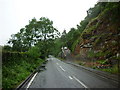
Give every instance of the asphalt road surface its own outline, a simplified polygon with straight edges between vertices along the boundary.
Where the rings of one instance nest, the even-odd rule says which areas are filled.
[[[109,80],[102,77],[100,77],[93,73],[82,69],[79,67],[74,66],[63,62],[57,59],[57,58],[52,57],[50,58],[49,59],[49,60],[46,65],[46,70],[43,71],[35,74],[31,81],[30,81],[26,87],[29,88],[115,88],[117,87],[113,85],[115,84],[112,84]]]

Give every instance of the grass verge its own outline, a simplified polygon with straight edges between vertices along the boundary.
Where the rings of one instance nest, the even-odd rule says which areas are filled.
[[[28,75],[34,71],[37,66],[41,65],[44,61],[45,60],[40,59],[32,60],[34,59],[27,58],[24,58],[20,59],[19,63],[17,62],[11,63],[4,65],[3,64],[2,73],[3,75],[2,80],[2,84],[3,82],[2,86],[4,89],[7,88],[15,88],[24,80],[25,80]]]
[[[113,67],[103,68],[99,68],[95,67],[97,66],[96,62],[84,62],[80,60],[75,60],[74,63],[87,67],[95,69],[102,71],[111,73],[112,74],[119,74],[119,69],[117,64],[112,66]]]

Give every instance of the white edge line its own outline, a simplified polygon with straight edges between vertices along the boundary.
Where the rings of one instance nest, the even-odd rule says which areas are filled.
[[[59,67],[64,71],[65,71],[61,66]]]
[[[70,76],[67,76],[71,79],[74,79]]]
[[[34,79],[38,73],[39,72],[35,73],[35,74],[32,78],[27,86],[26,90],[28,88],[29,88]]]
[[[80,84],[86,88],[89,88],[87,86],[74,76],[73,76],[75,80],[79,82]]]

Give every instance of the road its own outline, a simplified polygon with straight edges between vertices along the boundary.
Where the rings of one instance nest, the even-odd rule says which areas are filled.
[[[65,63],[57,59],[57,58],[52,57],[50,58],[49,59],[49,60],[46,65],[46,70],[42,71],[43,72],[36,73],[32,79],[26,87],[29,88],[115,88],[116,86],[107,79],[100,77],[93,73],[82,69],[79,67],[74,66],[70,64]]]

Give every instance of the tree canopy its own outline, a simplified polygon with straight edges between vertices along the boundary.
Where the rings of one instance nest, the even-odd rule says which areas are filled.
[[[50,51],[50,47],[54,44],[53,41],[57,38],[58,38],[60,34],[58,30],[57,29],[53,27],[53,21],[49,20],[48,18],[42,17],[37,21],[36,18],[34,18],[30,21],[28,22],[30,23],[23,28],[19,30],[21,31],[16,34],[11,35],[11,39],[7,42],[12,45],[12,50],[15,51],[20,51],[25,52],[29,50],[32,46],[39,46],[39,48],[42,52],[43,50],[47,52],[48,51]]]

